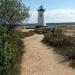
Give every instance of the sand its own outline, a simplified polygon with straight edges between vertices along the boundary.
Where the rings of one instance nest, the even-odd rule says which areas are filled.
[[[41,42],[44,37],[42,34],[35,34],[35,35],[28,37],[24,39],[23,38],[24,42],[26,54],[25,52],[22,58],[21,71],[21,75],[75,75],[75,69],[73,69],[66,64],[68,63],[61,63],[62,59],[63,58],[52,50],[54,49],[50,47],[50,48],[46,46],[46,45]]]
[[[23,32],[35,31],[34,30],[34,29],[19,29]]]

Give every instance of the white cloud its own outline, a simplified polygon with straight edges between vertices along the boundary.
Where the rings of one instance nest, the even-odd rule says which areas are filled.
[[[51,9],[53,10],[49,10],[45,12],[45,20],[47,23],[54,22],[75,22],[75,9]],[[38,22],[37,21],[38,14],[37,11],[31,11],[30,13],[30,17],[29,22],[34,23]]]

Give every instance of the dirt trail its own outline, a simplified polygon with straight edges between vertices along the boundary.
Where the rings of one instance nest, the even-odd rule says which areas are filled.
[[[53,48],[49,48],[40,41],[43,39],[43,35],[40,35],[36,34],[30,37],[28,37],[25,39],[24,40],[25,47],[26,53],[24,53],[21,66],[22,66],[21,71],[21,75],[75,75],[75,70],[67,66],[66,64],[60,63],[61,60],[59,55],[56,54],[53,50]]]

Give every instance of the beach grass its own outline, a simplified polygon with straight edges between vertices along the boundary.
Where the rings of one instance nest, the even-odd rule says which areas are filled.
[[[61,29],[57,29],[53,28],[53,29],[48,30],[47,33],[44,34],[44,37],[43,42],[47,44],[49,46],[50,46],[54,47],[54,51],[55,51],[60,54],[64,56],[64,57],[67,61],[71,61],[70,65],[74,67],[75,67],[75,37],[64,35],[63,31]]]

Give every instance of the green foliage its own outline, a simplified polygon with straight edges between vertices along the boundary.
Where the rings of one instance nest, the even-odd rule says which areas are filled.
[[[24,52],[23,49],[24,47],[22,39],[29,36],[33,35],[35,33],[33,31],[27,32],[22,32],[19,30],[13,29],[9,31],[8,32],[8,28],[4,27],[0,27],[0,75],[15,75],[17,72],[17,70],[19,74],[20,71],[16,68],[20,68],[21,59],[23,58],[21,58]]]
[[[12,30],[8,32],[7,33],[7,29],[5,28],[0,28],[0,64],[1,62],[0,67],[0,75],[11,75],[13,70],[14,70],[15,65],[19,63],[21,59],[21,55],[23,52],[23,42],[22,42],[20,37],[19,39],[19,36],[18,31],[14,30]]]
[[[17,66],[20,62],[23,51],[23,43],[21,39],[22,39],[21,36],[21,32],[15,29],[16,26],[21,24],[23,20],[24,20],[29,17],[29,9],[20,1],[22,0],[0,0],[0,75],[15,75],[12,73],[15,73]]]
[[[22,21],[29,17],[29,9],[20,1],[22,0],[0,0],[0,24],[4,26],[12,27],[16,27],[14,26],[21,24]]]

